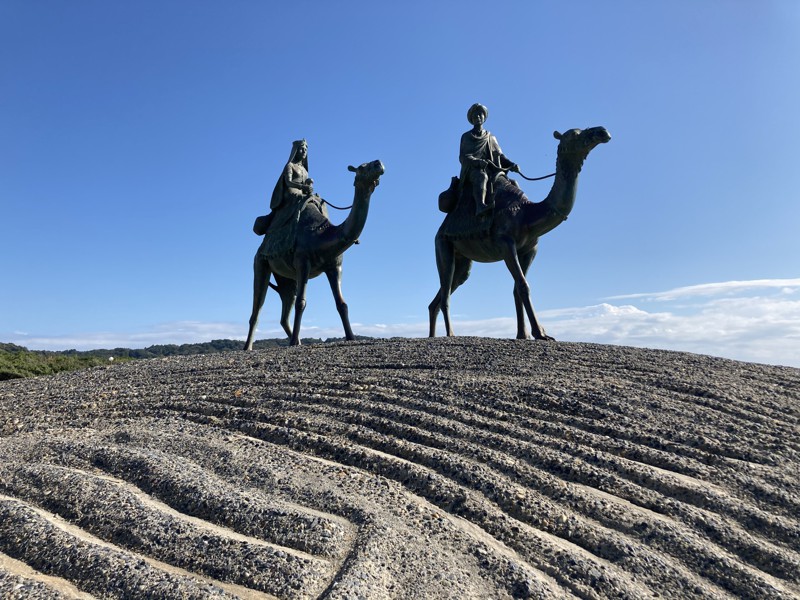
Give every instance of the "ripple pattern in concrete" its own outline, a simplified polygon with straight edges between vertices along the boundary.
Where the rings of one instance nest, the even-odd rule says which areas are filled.
[[[456,338],[429,340],[383,340],[144,361],[30,380],[0,383],[0,596],[15,598],[241,597],[246,598],[798,598],[800,587],[800,370],[737,362],[697,355],[585,344]]]

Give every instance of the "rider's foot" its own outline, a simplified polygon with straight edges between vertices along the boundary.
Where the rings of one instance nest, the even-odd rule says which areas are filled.
[[[476,212],[476,216],[483,216],[490,212],[494,206],[483,203],[482,204],[478,206]]]

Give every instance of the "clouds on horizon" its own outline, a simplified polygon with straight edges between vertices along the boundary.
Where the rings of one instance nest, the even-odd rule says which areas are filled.
[[[540,311],[537,316],[551,335],[560,340],[591,342],[693,352],[747,361],[800,367],[800,279],[762,280],[722,282],[676,288],[671,290],[609,297],[597,305]],[[241,323],[218,323],[184,321],[161,324],[149,331],[136,333],[104,332],[57,336],[30,335],[18,332],[3,334],[5,340],[33,349],[51,350],[129,347],[138,348],[152,345],[205,342],[214,339],[244,339],[246,332]],[[512,316],[477,320],[453,320],[456,335],[512,337],[516,334],[516,320]],[[370,324],[353,323],[355,334],[377,337],[425,337],[428,332],[427,320],[407,323]],[[302,337],[330,338],[343,336],[339,324],[332,327],[303,327]],[[283,331],[277,327],[258,330],[258,338],[284,337]],[[657,302],[657,310],[647,308],[650,302]],[[444,329],[439,319],[439,334]],[[630,301],[616,304],[613,300]]]
[[[659,301],[667,301],[685,298],[704,296],[712,296],[733,295],[758,290],[771,290],[778,289],[785,293],[795,292],[800,285],[800,279],[763,279],[759,280],[720,282],[681,287],[666,291],[651,293],[640,293],[612,296],[605,299],[609,300],[630,299],[641,299]]]

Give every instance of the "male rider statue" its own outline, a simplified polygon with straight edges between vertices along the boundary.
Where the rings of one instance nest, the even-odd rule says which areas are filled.
[[[460,145],[459,160],[462,166],[460,174],[460,184],[462,189],[467,185],[472,185],[472,192],[476,202],[476,215],[481,215],[491,209],[494,204],[491,200],[492,190],[491,182],[493,177],[501,169],[517,172],[519,167],[504,156],[495,137],[482,127],[488,116],[488,108],[476,102],[468,109],[467,117],[473,128],[462,135]],[[487,190],[489,200],[487,204]],[[492,173],[487,173],[487,169]]]

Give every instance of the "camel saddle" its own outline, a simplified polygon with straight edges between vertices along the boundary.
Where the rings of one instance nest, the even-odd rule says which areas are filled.
[[[488,234],[495,212],[495,208],[481,216],[476,216],[475,212],[476,204],[470,185],[465,185],[460,190],[459,177],[452,177],[451,186],[439,195],[439,207],[441,211],[447,213],[439,233],[453,239],[481,237]],[[508,179],[504,174],[498,173],[489,188],[494,192],[490,197],[487,193],[487,200],[493,205],[498,191],[511,187],[519,190],[515,181]]]
[[[256,218],[253,228],[256,235],[266,235],[258,252],[263,256],[269,258],[280,256],[292,252],[295,247],[298,226],[303,210],[312,210],[319,213],[317,221],[320,217],[327,221],[327,209],[318,196],[312,196],[292,207],[285,207],[269,214]]]

